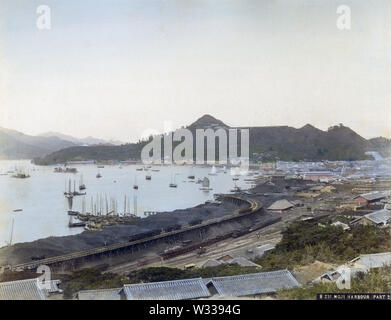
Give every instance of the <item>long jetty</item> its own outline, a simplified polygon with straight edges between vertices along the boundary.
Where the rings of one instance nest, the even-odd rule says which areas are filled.
[[[262,207],[262,203],[256,200],[250,199],[245,199],[239,196],[233,195],[219,195],[219,197],[241,205],[245,203],[247,206],[234,210],[231,215],[220,218],[209,220],[203,223],[197,225],[182,227],[181,229],[168,232],[164,232],[157,235],[133,241],[122,242],[106,246],[67,254],[33,261],[25,263],[9,266],[4,266],[8,269],[19,271],[23,270],[34,269],[41,265],[46,265],[54,267],[57,267],[62,264],[67,263],[74,267],[76,266],[78,260],[82,260],[87,261],[92,258],[99,256],[103,258],[108,257],[112,254],[118,254],[136,250],[147,247],[151,244],[160,240],[173,237],[194,230],[201,229],[239,218],[258,212]]]

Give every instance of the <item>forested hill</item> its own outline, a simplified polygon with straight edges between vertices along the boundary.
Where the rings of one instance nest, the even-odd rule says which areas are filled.
[[[326,131],[318,129],[308,124],[299,129],[287,126],[249,127],[250,139],[250,159],[261,161],[267,161],[280,160],[285,161],[316,160],[356,160],[371,159],[371,156],[366,155],[366,151],[376,151],[385,156],[391,156],[391,140],[381,137],[368,140],[362,137],[351,129],[342,125],[333,126]],[[98,145],[94,146],[76,146],[63,149],[34,160],[38,164],[48,164],[61,163],[73,160],[126,160],[132,158],[136,159],[140,158],[142,148],[147,142],[140,142],[113,146]],[[194,132],[197,129],[205,129],[210,128],[215,130],[220,128],[225,129],[233,128],[242,129],[236,127],[232,127],[209,115],[205,115],[187,127]]]

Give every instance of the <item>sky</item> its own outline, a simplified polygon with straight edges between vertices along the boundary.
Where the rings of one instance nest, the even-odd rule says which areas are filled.
[[[391,1],[381,0],[163,0],[0,0],[0,126],[32,134],[54,131],[79,137],[92,136],[105,139],[118,139],[122,141],[135,141],[151,132],[188,125],[207,112],[231,126],[261,126],[288,125],[298,128],[308,123],[324,130],[333,125],[343,123],[367,138],[378,136],[391,137]],[[337,29],[337,9],[342,3],[351,9],[351,30]],[[37,9],[42,4],[51,8],[51,29],[37,29]]]

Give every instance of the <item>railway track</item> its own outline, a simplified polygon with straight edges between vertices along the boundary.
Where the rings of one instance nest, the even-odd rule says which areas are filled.
[[[251,199],[245,199],[241,197],[233,195],[221,195],[222,198],[227,199],[231,199],[232,201],[243,202],[248,202],[248,207],[235,209],[232,214],[226,217],[215,219],[193,226],[184,227],[179,230],[168,232],[134,241],[122,242],[110,245],[77,252],[67,254],[43,259],[25,263],[9,266],[7,267],[12,270],[19,270],[34,269],[41,265],[51,265],[69,261],[98,255],[138,245],[147,243],[156,240],[161,239],[194,230],[217,224],[238,218],[238,216],[246,216],[257,212],[262,208],[262,204],[258,201]]]

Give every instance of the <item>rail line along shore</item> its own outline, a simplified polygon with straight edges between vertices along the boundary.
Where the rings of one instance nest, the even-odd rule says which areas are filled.
[[[132,241],[124,242],[73,253],[10,266],[10,270],[20,270],[36,268],[41,265],[50,265],[53,269],[60,268],[63,270],[70,270],[102,263],[101,259],[107,259],[124,254],[131,255],[149,247],[157,246],[163,242],[168,243],[183,242],[186,237],[190,237],[198,232],[200,242],[191,248],[201,247],[232,235],[233,231],[205,241],[202,240],[207,237],[207,232],[209,228],[226,223],[231,223],[244,218],[248,217],[248,215],[257,213],[262,208],[262,204],[257,201],[244,199],[238,196],[226,195],[222,195],[219,197],[238,205],[239,208],[235,210],[229,215],[192,226],[186,226],[178,230],[160,233],[154,235],[154,230],[140,235],[141,239]],[[271,224],[279,219],[269,217],[269,219],[262,219],[262,225]],[[163,258],[169,256],[167,253],[162,255]],[[131,237],[131,240],[138,237],[136,236]],[[130,259],[127,255],[124,259]],[[173,257],[174,252],[170,253]],[[251,219],[253,222],[257,219]]]

